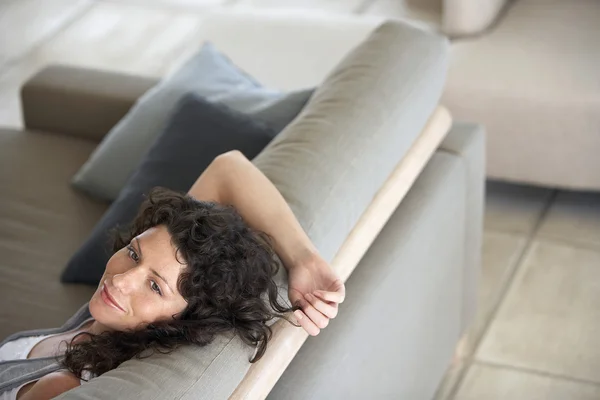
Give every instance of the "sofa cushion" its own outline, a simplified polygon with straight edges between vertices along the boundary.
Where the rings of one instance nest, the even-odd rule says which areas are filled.
[[[249,75],[239,69],[210,43],[206,43],[197,54],[190,59],[174,74],[143,95],[129,112],[107,135],[89,159],[73,179],[74,186],[96,198],[112,201],[116,199],[126,182],[164,127],[177,102],[184,94],[191,92],[202,96],[213,102],[219,102],[241,112],[255,115],[278,132],[294,118],[302,108],[312,93],[312,89],[303,90],[287,93],[263,87]]]
[[[116,227],[129,224],[134,218],[148,191],[155,186],[162,186],[176,191],[187,192],[206,167],[220,154],[236,149],[242,152],[247,158],[252,159],[270,142],[275,135],[274,131],[263,123],[223,105],[211,103],[194,94],[188,94],[179,102],[165,129],[152,146],[136,171],[128,181],[117,199],[94,229],[91,235],[69,262],[61,277],[64,282],[84,283],[97,285],[104,272],[106,264],[113,253],[108,234]]]
[[[59,280],[60,272],[69,258],[78,248],[106,209],[106,205],[94,201],[71,188],[68,182],[72,176],[85,161],[96,145],[92,142],[63,135],[27,131],[23,132],[0,128],[0,288],[0,302],[3,306],[0,315],[0,338],[21,330],[39,328],[49,328],[62,325],[93,293],[93,288],[61,284]]]
[[[356,48],[338,65],[316,92],[300,115],[259,154],[253,161],[278,188],[325,259],[330,262],[382,185],[411,146],[438,104],[445,78],[447,41],[441,37],[400,22],[386,22]],[[244,377],[243,369],[231,368],[227,363],[236,358],[216,359],[211,365],[212,371],[222,371],[218,377],[207,382],[199,368],[195,379],[177,373],[201,353],[202,349],[175,352],[169,360],[172,369],[157,370],[158,359],[132,360],[126,370],[119,368],[63,395],[59,399],[99,397],[104,389],[104,397],[112,397],[114,392],[123,398],[143,397],[147,399],[177,398],[194,399],[225,399],[236,389]],[[224,396],[214,394],[214,385],[230,388],[231,392]],[[247,353],[240,353],[239,358],[247,363]],[[163,382],[160,387],[145,382]],[[266,359],[252,366],[265,365]],[[270,365],[272,371],[282,367]],[[182,395],[182,387],[188,388]]]

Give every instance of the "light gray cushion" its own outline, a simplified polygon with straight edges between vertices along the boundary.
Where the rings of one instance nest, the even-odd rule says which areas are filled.
[[[193,93],[203,97],[208,101],[221,103],[237,111],[250,114],[264,122],[277,132],[281,131],[300,111],[312,93],[312,89],[287,93],[266,88],[261,85],[234,65],[210,43],[206,43],[196,55],[189,60],[173,75],[163,81],[143,95],[125,117],[112,129],[73,179],[74,186],[94,197],[110,201],[115,200],[123,187],[164,127],[176,104],[187,93]]]
[[[280,190],[324,258],[330,261],[378,190],[419,134],[438,103],[442,90],[447,62],[448,42],[443,38],[397,21],[390,21],[379,27],[338,65],[319,88],[297,119],[285,128],[253,161]],[[214,359],[207,370],[220,372],[206,380],[205,353],[210,350],[190,348],[165,357],[129,361],[127,369],[118,368],[64,395],[58,399],[80,399],[107,398],[143,398],[147,399],[182,398],[215,400],[229,398],[222,385],[234,391],[249,366],[247,352],[239,350],[239,355]],[[232,345],[219,343],[207,347],[220,346],[224,354],[230,354]],[[195,376],[179,373],[195,365],[199,365],[195,370]],[[276,278],[279,285],[286,285],[285,273]],[[159,362],[172,368],[158,369]],[[182,396],[181,387],[190,389]]]

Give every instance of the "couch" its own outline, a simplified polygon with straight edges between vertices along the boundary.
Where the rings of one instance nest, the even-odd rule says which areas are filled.
[[[600,191],[600,159],[597,155],[600,144],[600,56],[598,50],[598,40],[600,36],[600,2],[593,0],[438,0],[438,7],[429,7],[440,12],[437,16],[437,29],[452,37],[451,60],[447,82],[442,101],[457,119],[481,122],[486,127],[487,137],[487,174],[490,178],[519,183],[576,190]],[[431,0],[420,0],[412,3],[430,4]]]
[[[452,357],[455,345],[474,315],[477,278],[480,265],[484,175],[484,135],[481,126],[452,121],[449,112],[439,103],[447,67],[447,40],[406,23],[344,18],[333,21],[320,17],[289,18],[281,15],[216,14],[204,34],[223,48],[237,64],[262,80],[285,89],[310,83],[319,87],[299,116],[253,161],[280,190],[318,249],[347,283],[347,296],[336,319],[315,338],[281,321],[273,324],[274,336],[263,359],[251,366],[247,361],[252,352],[234,337],[221,337],[205,348],[181,349],[170,355],[156,355],[144,361],[134,360],[59,397],[63,399],[137,398],[159,399],[358,398],[431,399]],[[19,330],[60,325],[92,295],[93,287],[61,284],[58,279],[65,264],[109,206],[74,190],[68,182],[109,130],[125,115],[138,98],[158,81],[154,78],[90,69],[55,66],[40,72],[23,85],[21,93],[25,130],[6,127],[0,130],[0,283],[0,338]],[[308,66],[290,77],[289,61]],[[283,35],[292,32],[296,35],[285,49]],[[294,45],[312,46],[299,55]],[[278,282],[285,287],[285,273]]]

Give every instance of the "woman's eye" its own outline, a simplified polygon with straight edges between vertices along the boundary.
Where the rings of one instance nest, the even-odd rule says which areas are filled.
[[[137,262],[139,261],[139,257],[135,251],[130,247],[128,247],[129,255],[129,256],[133,261]]]
[[[152,281],[151,282],[151,286],[152,290],[156,292],[157,293],[162,296],[162,293],[159,286],[156,282]]]

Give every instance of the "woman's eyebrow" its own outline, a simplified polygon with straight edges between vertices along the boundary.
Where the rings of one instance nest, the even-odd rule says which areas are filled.
[[[139,257],[141,259],[143,255],[142,252],[141,246],[140,243],[139,238],[136,237],[135,240],[136,240],[138,249]]]

